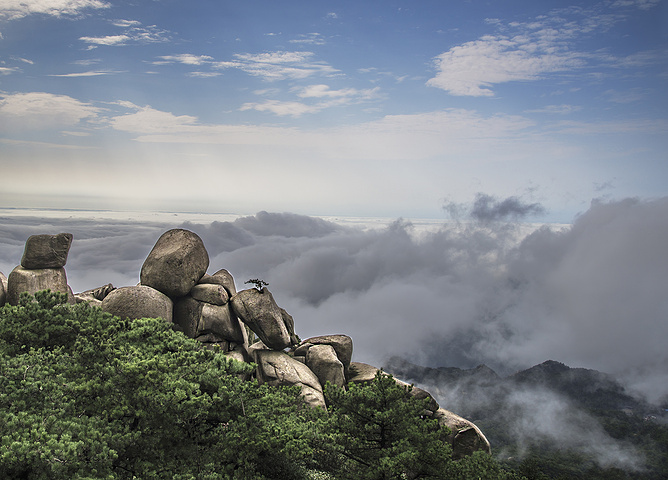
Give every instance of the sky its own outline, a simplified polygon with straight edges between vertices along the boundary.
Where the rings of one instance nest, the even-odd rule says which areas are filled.
[[[668,4],[662,0],[546,1],[510,0],[426,1],[243,1],[0,0],[0,207],[219,212],[249,215],[262,211],[322,215],[442,218],[451,215],[453,206],[479,202],[501,208],[504,200],[527,206],[533,221],[567,223],[590,208],[592,200],[656,199],[668,194],[667,159]]]

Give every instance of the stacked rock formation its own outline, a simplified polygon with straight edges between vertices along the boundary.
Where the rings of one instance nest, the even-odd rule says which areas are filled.
[[[65,233],[54,235],[35,235],[28,238],[20,264],[10,273],[4,288],[5,294],[5,301],[11,305],[17,305],[21,293],[26,292],[33,294],[39,291],[48,289],[52,291],[67,294],[70,302],[74,302],[74,298],[68,285],[66,273],[64,268],[73,238],[71,234]]]
[[[47,289],[70,294],[71,301],[91,303],[120,318],[162,318],[189,337],[201,342],[205,348],[217,348],[235,360],[257,364],[254,375],[258,382],[276,386],[297,384],[307,405],[327,409],[322,387],[328,382],[344,387],[350,382],[363,383],[371,381],[380,369],[362,363],[352,362],[353,342],[349,336],[340,334],[319,336],[300,341],[295,331],[293,318],[277,304],[271,292],[259,282],[258,287],[237,291],[232,275],[224,268],[208,275],[209,257],[202,241],[195,233],[180,228],[164,232],[142,264],[139,285],[116,288],[110,284],[73,295],[67,284],[64,267],[72,238],[71,234],[43,235],[28,238],[22,264],[10,274],[7,287],[0,281],[0,307],[6,300],[15,306],[22,291],[33,293]],[[477,450],[490,451],[489,443],[483,434],[473,423],[440,407],[429,393],[397,380],[414,396],[429,399],[426,414],[453,431],[450,437],[454,457],[461,457]],[[260,339],[255,343],[249,344],[250,331]]]

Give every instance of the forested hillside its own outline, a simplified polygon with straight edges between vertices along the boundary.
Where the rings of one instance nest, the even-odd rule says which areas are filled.
[[[242,379],[254,366],[234,361],[173,329],[169,323],[159,319],[122,320],[85,303],[67,305],[65,295],[39,291],[34,298],[24,293],[18,306],[0,307],[0,479],[337,479],[513,479],[522,477],[503,469],[491,456],[478,452],[455,462],[445,438],[449,432],[435,422],[422,416],[426,404],[412,396],[390,376],[379,374],[367,386],[326,387],[327,410],[307,407],[296,388],[271,387]]]

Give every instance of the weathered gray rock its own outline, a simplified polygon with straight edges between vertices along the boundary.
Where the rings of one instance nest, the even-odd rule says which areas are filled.
[[[1,271],[0,274],[0,306],[2,306],[6,303],[7,291],[7,278]]]
[[[284,309],[279,307],[280,309],[282,318],[287,330],[290,337],[290,345],[297,345],[300,341],[298,337],[295,332],[294,325],[294,320],[292,316]]]
[[[204,284],[218,284],[223,286],[227,291],[230,297],[237,293],[234,280],[231,274],[225,269],[221,269],[216,272],[212,275],[205,274],[200,280],[199,283]]]
[[[338,358],[334,349],[331,345],[317,344],[308,349],[305,359],[305,363],[309,368],[317,376],[323,388],[327,382],[343,387],[347,384],[346,383],[343,364]]]
[[[112,291],[116,288],[110,283],[103,286],[81,292],[74,295],[76,303],[88,303],[92,306],[102,306],[102,300]]]
[[[102,302],[102,308],[103,310],[121,318],[135,319],[144,318],[161,318],[168,322],[172,322],[173,301],[163,293],[151,287],[143,285],[136,286],[122,287],[114,290],[107,295]]]
[[[295,349],[295,355],[306,355],[306,351],[314,345],[331,345],[334,349],[338,358],[344,366],[345,370],[349,367],[352,359],[353,347],[352,339],[346,335],[326,335],[322,336],[312,337],[301,342]]]
[[[349,375],[348,381],[358,384],[363,384],[371,382],[374,378],[379,369],[378,368],[365,363],[357,362],[350,362]]]
[[[256,353],[261,350],[271,350],[261,341],[257,341],[249,346],[247,350],[248,354],[249,357],[252,362],[257,363],[257,358]]]
[[[271,293],[265,288],[259,290],[252,288],[239,292],[230,299],[230,304],[240,320],[246,324],[260,339],[265,345],[274,350],[282,350],[291,345],[292,340],[289,332],[285,324],[281,310],[276,303]]]
[[[52,291],[67,294],[70,302],[74,304],[74,300],[68,285],[66,273],[64,268],[28,269],[18,265],[9,275],[7,283],[6,302],[12,305],[18,305],[20,294],[26,292],[32,295],[40,291],[48,289]]]
[[[453,451],[453,458],[458,459],[471,454],[476,451],[480,450],[491,454],[491,449],[490,444],[480,429],[473,423],[447,410],[441,408],[435,413],[434,417],[440,425],[448,427],[452,432],[449,438]]]
[[[173,298],[177,298],[187,295],[193,287],[205,273],[209,263],[208,253],[200,237],[196,234],[190,231],[182,229],[174,229],[166,232],[160,237],[142,265],[140,276],[141,285],[149,286]]]
[[[229,305],[215,305],[199,301],[189,295],[176,302],[174,309],[174,323],[178,325],[188,337],[197,339],[206,342],[219,342],[224,340],[246,345],[248,341],[245,328],[231,309]]]
[[[21,260],[21,266],[27,269],[61,268],[65,266],[73,237],[70,233],[61,233],[56,235],[51,235],[43,234],[30,236],[26,241],[23,256]]]
[[[301,389],[301,394],[308,406],[315,407],[319,407],[326,409],[324,397],[320,383],[317,377],[307,366],[291,357],[285,353],[273,350],[257,350],[255,354],[257,361],[257,377],[260,384],[266,383],[273,386],[288,385],[298,385]]]
[[[229,294],[223,285],[217,284],[205,284],[199,283],[192,288],[190,292],[190,296],[199,301],[215,305],[226,305],[229,300]]]

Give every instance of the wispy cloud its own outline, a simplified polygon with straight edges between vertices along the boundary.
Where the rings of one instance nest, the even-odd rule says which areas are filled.
[[[122,45],[126,44],[131,38],[130,36],[122,34],[123,35],[114,35],[98,37],[92,37],[88,36],[80,37],[79,40],[94,45],[103,45],[105,46]]]
[[[162,64],[179,63],[187,65],[195,65],[197,66],[205,64],[210,64],[214,61],[213,57],[205,55],[181,54],[176,55],[160,56],[158,61],[153,62],[153,64],[160,65]]]
[[[312,59],[316,55],[312,52],[300,51],[293,52],[283,51],[255,54],[235,54],[233,61],[216,62],[213,67],[221,69],[237,68],[251,75],[260,77],[268,81],[304,79],[316,75],[331,76],[340,72],[327,63]]]
[[[115,20],[111,22],[114,26],[122,28],[126,31],[117,35],[95,36],[84,36],[79,38],[79,40],[89,44],[88,50],[93,49],[99,46],[122,46],[134,44],[160,43],[170,41],[170,33],[153,25],[147,26],[143,26],[141,22],[128,20]]]
[[[53,74],[47,75],[53,77],[86,77],[99,76],[119,74],[124,72],[116,71],[88,71],[86,72],[79,72],[64,74]]]
[[[627,18],[621,7],[650,8],[659,2],[653,1],[629,0],[616,2],[617,9],[603,10],[599,6],[590,8],[568,8],[556,10],[527,22],[513,22],[505,23],[499,19],[486,19],[487,24],[495,28],[496,32],[456,46],[434,58],[435,75],[426,84],[445,90],[453,95],[466,96],[494,96],[493,86],[503,83],[519,81],[534,81],[555,73],[572,71],[597,64],[625,68],[649,64],[656,61],[657,52],[647,52],[632,55],[626,58],[614,58],[600,51],[590,52],[578,50],[578,40],[584,36],[606,31]]]
[[[539,109],[533,109],[525,111],[528,113],[541,113],[554,114],[565,115],[577,112],[583,109],[581,106],[573,105],[561,104],[563,105],[548,105]]]
[[[263,102],[250,102],[243,104],[240,108],[241,111],[254,110],[262,112],[269,112],[279,116],[285,116],[298,117],[307,113],[316,113],[324,108],[317,105],[309,105],[300,102],[288,101],[268,100]]]
[[[79,15],[90,9],[102,9],[111,7],[110,3],[99,0],[3,0],[0,4],[0,18],[12,20],[24,17],[33,14],[41,14],[59,17],[66,16],[74,16]]]
[[[352,88],[333,90],[327,85],[320,84],[304,87],[300,87],[292,89],[299,98],[307,100],[317,99],[321,101],[311,104],[295,101],[289,101],[269,100],[261,102],[249,102],[244,104],[240,109],[241,111],[254,110],[273,113],[279,116],[287,116],[298,117],[304,114],[312,113],[316,113],[325,109],[338,106],[357,104],[375,99],[379,97],[380,88],[367,89],[361,90]]]
[[[8,75],[22,71],[17,67],[1,67],[0,65],[0,75]]]
[[[319,33],[309,33],[307,34],[301,34],[296,38],[288,41],[291,43],[298,44],[317,45],[324,45],[326,42],[322,35]]]
[[[570,70],[584,64],[576,54],[566,51],[556,51],[532,39],[502,36],[486,36],[474,41],[465,43],[437,56],[434,61],[438,73],[426,84],[448,91],[451,95],[468,96],[494,96],[491,86],[501,83],[524,80],[535,80],[546,73]]]
[[[89,104],[65,95],[58,95],[41,92],[32,92],[7,95],[0,99],[0,118],[7,129],[19,128],[32,129],[54,128],[75,125],[83,120],[95,118],[99,114],[100,109]]]

